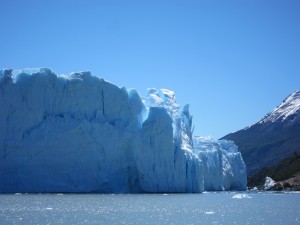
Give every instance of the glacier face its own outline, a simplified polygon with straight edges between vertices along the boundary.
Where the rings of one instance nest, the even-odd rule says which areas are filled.
[[[242,190],[246,189],[246,175],[242,172],[246,168],[240,155],[231,144],[228,148],[225,140],[216,147],[212,142],[213,150],[201,147],[204,144],[192,137],[192,117],[186,104],[180,112],[180,107],[176,102],[174,92],[164,89],[149,89],[147,98],[142,100],[136,90],[121,88],[102,79],[92,76],[90,72],[73,73],[69,75],[57,75],[49,69],[43,68],[13,71],[5,69],[0,71],[0,192],[91,192],[114,193],[165,192],[201,192],[205,190],[224,190],[235,189]]]
[[[203,163],[203,169],[205,181],[204,182],[204,189],[208,191],[219,190],[244,190],[247,184],[247,180],[246,167],[244,163],[240,152],[238,152],[238,148],[233,141],[221,140],[214,140],[209,137],[200,137],[194,136],[194,151],[198,154],[201,159]]]

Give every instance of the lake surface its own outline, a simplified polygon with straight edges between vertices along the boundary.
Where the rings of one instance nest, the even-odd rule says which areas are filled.
[[[227,193],[221,192],[217,193],[189,194],[137,194],[119,195],[97,194],[22,194],[0,195],[0,224],[114,224],[285,224],[300,224],[300,193],[240,193],[231,192]]]

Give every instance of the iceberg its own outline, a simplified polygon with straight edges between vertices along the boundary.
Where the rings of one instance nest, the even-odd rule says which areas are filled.
[[[264,189],[265,191],[270,190],[271,190],[276,183],[272,178],[267,176],[268,177],[265,177]]]
[[[234,199],[251,199],[252,197],[246,194],[237,194],[232,197]]]
[[[197,137],[193,137],[192,117],[187,104],[182,108],[177,104],[174,92],[166,89],[149,89],[147,97],[143,100],[135,89],[121,88],[101,78],[95,77],[89,72],[80,72],[67,75],[57,75],[48,68],[18,70],[2,69],[0,73],[0,193],[49,192],[63,193],[67,192],[124,193],[162,192],[166,193],[199,192],[206,190],[246,190],[246,169],[241,156],[234,143],[225,141],[202,141]]]

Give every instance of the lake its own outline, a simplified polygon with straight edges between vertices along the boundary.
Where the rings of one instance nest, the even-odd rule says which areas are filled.
[[[129,194],[121,195],[99,194],[4,194],[0,195],[0,224],[285,224],[300,224],[300,193],[284,193],[260,192],[256,193],[228,192],[219,192],[217,193],[189,194]]]

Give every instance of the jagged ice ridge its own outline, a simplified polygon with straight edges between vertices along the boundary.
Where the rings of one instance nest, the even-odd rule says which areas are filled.
[[[135,89],[120,88],[113,84],[93,76],[88,72],[73,73],[69,75],[57,75],[47,68],[37,69],[15,70],[5,69],[0,71],[0,192],[90,192],[113,193],[168,192],[201,192],[205,190],[245,190],[247,185],[245,164],[234,143],[193,137],[192,117],[186,104],[180,112],[180,107],[176,102],[174,92],[164,89],[149,89],[147,98],[142,100]]]

